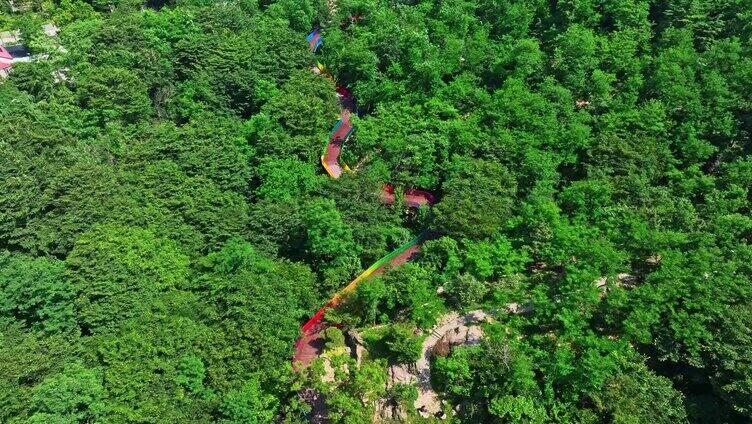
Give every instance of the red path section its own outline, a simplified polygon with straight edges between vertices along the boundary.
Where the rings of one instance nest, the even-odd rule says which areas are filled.
[[[429,192],[412,188],[404,190],[404,196],[405,202],[408,206],[413,207],[429,206],[435,203],[435,196]],[[395,201],[394,187],[390,184],[385,184],[381,196],[382,203],[393,204]]]
[[[323,320],[326,310],[337,306],[343,298],[337,293],[327,304],[314,314],[310,320],[301,327],[302,337],[296,341],[293,363],[298,367],[303,368],[307,367],[313,359],[320,355],[323,350],[324,342],[321,334],[329,325]],[[369,278],[382,274],[388,269],[398,267],[416,256],[420,249],[421,243],[416,242],[403,251],[399,253],[387,262],[368,274],[365,278]]]

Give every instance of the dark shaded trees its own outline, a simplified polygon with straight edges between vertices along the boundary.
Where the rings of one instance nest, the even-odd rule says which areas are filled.
[[[437,228],[457,238],[467,237],[476,239],[489,237],[502,230],[511,216],[516,186],[514,178],[503,165],[477,159],[458,158],[452,161],[450,171],[442,189],[446,193],[435,209]]]

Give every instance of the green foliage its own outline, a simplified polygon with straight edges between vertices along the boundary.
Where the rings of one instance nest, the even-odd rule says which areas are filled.
[[[340,286],[360,269],[356,247],[351,229],[343,220],[333,200],[327,199],[316,199],[307,204],[303,213],[303,224],[306,230],[306,252],[313,265],[322,270],[325,281],[325,287],[333,289]]]
[[[148,88],[135,73],[127,69],[112,67],[108,67],[94,70],[82,77],[80,84],[79,98],[83,107],[89,110],[93,118],[103,123],[113,122],[134,123],[150,116],[152,112],[152,105],[147,92]]]
[[[4,320],[15,320],[41,332],[52,334],[56,333],[69,334],[78,332],[74,313],[73,302],[75,295],[74,290],[65,275],[65,263],[43,257],[33,258],[23,255],[5,253],[0,254],[0,312]]]
[[[333,351],[342,350],[345,346],[345,341],[344,336],[341,330],[335,327],[328,327],[323,333],[326,349]]]
[[[244,130],[236,120],[209,113],[193,117],[191,121],[180,127],[167,123],[149,128],[138,134],[124,147],[125,159],[128,169],[142,169],[159,161],[170,160],[187,175],[191,177],[204,177],[212,181],[223,191],[246,192],[252,174],[249,162],[254,152],[245,139]]]
[[[18,324],[3,325],[0,335],[0,384],[3,389],[0,393],[0,401],[4,407],[0,411],[0,419],[7,422],[22,421],[31,414],[32,394],[34,386],[42,382],[46,378],[61,374],[65,365],[79,360],[84,353],[77,337],[68,335],[58,334],[47,336],[37,332],[30,332]]]
[[[321,149],[331,127],[336,120],[339,112],[333,85],[329,80],[319,77],[307,70],[299,70],[291,75],[290,79],[281,87],[280,93],[263,106],[261,114],[254,116],[254,123],[260,127],[254,137],[257,138],[258,150],[266,155],[282,157],[296,156],[309,163],[311,158],[320,155]]]
[[[428,228],[420,254],[409,263],[363,283],[329,319],[376,333],[385,357],[412,363],[419,344],[413,328],[430,329],[447,309],[484,309],[495,321],[483,326],[484,342],[432,358],[434,387],[453,404],[444,406],[456,422],[585,422],[590,423],[747,422],[751,416],[749,315],[752,286],[751,162],[749,140],[752,129],[752,13],[749,2],[680,0],[672,2],[412,1],[339,0],[330,17],[327,1],[255,1],[14,0],[18,13],[0,1],[0,31],[19,29],[29,51],[46,55],[15,65],[0,90],[0,423],[296,422],[308,419],[290,359],[301,323],[364,268]],[[332,422],[363,423],[373,419],[376,400],[385,396],[411,406],[414,388],[386,388],[386,361],[366,361],[359,367],[345,355],[333,355],[335,382],[305,381],[324,393]],[[344,146],[342,158],[355,172],[332,181],[321,168],[319,155],[341,110],[334,86],[347,86],[357,100],[356,130]],[[417,210],[406,206],[401,191],[410,187],[433,191],[438,204]],[[321,25],[324,43],[314,57],[303,39],[313,25]],[[393,184],[397,193],[393,206],[380,202],[384,182]],[[337,83],[308,71],[317,60],[326,65]],[[40,25],[51,21],[62,29],[56,39],[43,35]],[[340,346],[341,334],[331,330],[330,348]]]
[[[89,369],[79,363],[74,363],[65,368],[62,373],[48,378],[35,387],[32,396],[32,410],[33,414],[29,419],[30,423],[58,422],[63,423],[79,423],[97,419],[103,412],[105,405],[103,401],[105,394],[101,376],[97,371]]]
[[[214,378],[235,380],[238,376],[227,374],[242,371],[243,375],[249,372],[281,368],[284,364],[288,366],[293,343],[299,334],[299,324],[318,307],[314,275],[306,265],[283,260],[274,260],[259,253],[245,241],[235,239],[229,242],[219,251],[206,257],[202,266],[203,270],[194,283],[201,292],[212,299],[214,306],[209,315],[211,325],[224,329],[226,339],[220,343],[243,343],[243,351],[230,350],[222,353],[237,362],[238,371],[223,370],[221,375]]]
[[[734,299],[746,299],[749,295],[750,286],[731,277],[739,265],[735,262],[725,262],[715,249],[707,248],[681,255],[676,252],[666,252],[659,269],[649,275],[645,283],[636,291],[632,305],[624,308],[631,311],[624,322],[624,327],[627,334],[644,343],[654,342],[661,354],[675,361],[684,361],[695,366],[702,366],[705,359],[704,349],[717,337],[713,333],[714,322],[722,322],[727,312],[726,304]],[[689,304],[678,299],[690,296],[694,301]]]
[[[475,239],[489,237],[501,230],[511,216],[516,184],[514,178],[503,165],[476,159],[457,158],[452,162],[450,172],[442,190],[446,193],[436,208],[436,227],[457,238],[465,237]]]
[[[448,282],[444,285],[445,292],[452,298],[455,305],[460,308],[470,306],[480,301],[488,291],[488,287],[483,282],[468,274],[461,274],[455,279]]]
[[[293,159],[272,159],[262,163],[258,169],[259,175],[263,182],[256,190],[256,195],[262,199],[272,199],[276,201],[288,201],[315,190],[321,183],[321,178],[317,176],[315,168],[309,164]]]
[[[385,387],[387,378],[386,369],[386,364],[383,360],[365,361],[358,368],[350,362],[351,371],[329,387],[326,393],[326,405],[329,412],[329,418],[335,423],[351,423],[368,422],[373,417],[375,401],[386,393]]]
[[[108,412],[107,419],[118,422],[145,419],[156,414],[161,414],[171,421],[180,421],[192,416],[205,421],[217,405],[213,397],[214,388],[203,386],[211,384],[223,391],[227,390],[221,375],[222,368],[215,365],[229,352],[217,352],[210,340],[223,340],[227,337],[221,329],[211,330],[201,322],[202,317],[196,312],[208,310],[208,305],[200,302],[197,296],[177,293],[162,296],[160,305],[154,311],[121,324],[117,333],[97,335],[94,340],[98,361],[107,366],[103,371],[108,405],[116,406]],[[200,363],[205,363],[206,378],[202,378]]]
[[[504,421],[523,423],[542,423],[546,422],[547,415],[544,409],[535,404],[534,400],[523,396],[515,396],[505,395],[492,400],[489,406],[489,410],[490,414]]]
[[[333,200],[322,199],[310,203],[307,207],[304,216],[304,222],[307,232],[309,256],[325,261],[330,261],[339,256],[349,255],[355,247],[353,240],[352,232],[343,221]]]
[[[116,203],[121,197],[123,191],[118,180],[118,175],[105,166],[87,163],[79,163],[63,169],[46,171],[51,172],[50,179],[41,184],[28,174],[22,174],[11,180],[7,198],[9,210],[7,217],[8,231],[4,237],[11,245],[22,246],[24,250],[35,253],[65,255],[70,251],[79,235],[88,230],[95,223],[103,221],[116,207]],[[34,167],[35,163],[27,159],[20,163],[16,162],[20,168]]]
[[[274,396],[263,392],[257,379],[253,379],[248,382],[239,390],[229,392],[219,408],[224,418],[220,422],[224,424],[235,424],[271,422],[277,414],[279,407],[279,402]]]
[[[196,394],[201,393],[204,389],[203,382],[206,377],[205,367],[200,358],[191,355],[189,356],[184,356],[178,365],[177,374],[175,381],[178,384],[184,387],[188,392]]]
[[[386,359],[391,364],[411,364],[418,360],[422,349],[423,337],[417,333],[417,329],[413,324],[401,322],[386,325],[364,330],[362,336],[369,353],[369,357]]]
[[[673,388],[670,381],[664,377],[657,376],[641,365],[633,365],[634,368],[614,377],[605,383],[603,392],[599,395],[595,395],[594,399],[601,413],[606,413],[610,415],[613,423],[639,423],[644,422],[671,423],[688,422],[683,404],[682,395]]]
[[[416,361],[420,357],[422,341],[422,338],[415,335],[413,330],[410,326],[404,325],[392,325],[384,336],[384,342],[389,352],[390,357],[397,363],[411,363]]]
[[[20,90],[24,91],[30,95],[36,100],[41,100],[47,97],[55,89],[54,84],[54,79],[52,66],[47,66],[21,62],[14,65],[13,72],[9,77],[13,84]]]
[[[395,319],[402,320],[408,320],[423,328],[428,328],[434,324],[437,318],[444,309],[444,304],[436,292],[436,288],[432,285],[428,270],[414,264],[404,264],[400,268],[392,270],[380,278],[375,278],[359,286],[343,308],[356,317],[356,323],[371,324],[378,322],[385,323]]]
[[[749,383],[752,378],[752,364],[748,354],[752,340],[747,330],[752,316],[748,303],[733,306],[727,309],[719,324],[719,331],[712,345],[712,351],[710,360],[712,368],[711,381],[726,401],[730,403],[735,410],[747,416],[751,416],[752,394]]]
[[[248,207],[241,194],[228,190],[222,190],[212,180],[200,175],[192,177],[185,174],[174,161],[158,161],[139,171],[130,172],[124,175],[129,187],[133,187],[131,198],[134,203],[127,206],[135,209],[132,215],[126,213],[123,219],[127,222],[162,232],[174,240],[179,241],[182,249],[186,253],[192,254],[216,250],[226,241],[231,238],[241,236],[244,232]]]
[[[83,333],[99,333],[113,330],[125,319],[142,315],[153,308],[161,293],[184,286],[188,272],[188,259],[180,253],[176,244],[169,240],[159,238],[144,229],[113,226],[100,226],[81,236],[66,261],[68,277],[76,293],[76,314]]]

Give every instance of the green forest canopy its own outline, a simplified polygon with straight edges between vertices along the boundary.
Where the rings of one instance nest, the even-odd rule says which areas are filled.
[[[422,258],[361,287],[338,318],[349,325],[395,324],[384,340],[399,358],[413,354],[409,328],[431,326],[442,311],[481,308],[499,313],[480,346],[457,349],[434,363],[435,386],[457,408],[456,422],[670,423],[748,422],[752,417],[752,194],[752,5],[743,1],[651,1],[419,0],[411,1],[339,0],[337,16],[330,18],[324,1],[180,0],[143,4],[135,0],[14,1],[21,13],[0,4],[0,31],[18,29],[32,53],[48,53],[49,60],[16,64],[0,90],[0,423],[208,423],[305,422],[306,408],[295,394],[302,383],[289,364],[300,324],[357,273],[426,227],[441,236],[424,244]],[[339,111],[333,83],[308,71],[314,60],[303,37],[320,22],[325,42],[317,58],[357,97],[362,113],[343,156],[359,170],[334,182],[320,169],[319,154]],[[329,404],[333,422],[358,423],[372,416],[372,402],[386,377],[383,361],[372,361],[353,371],[352,382],[335,388]],[[384,182],[434,191],[439,200],[432,213],[382,205],[377,194]],[[59,26],[63,53],[41,35],[40,24],[52,20]],[[535,311],[519,317],[502,313],[508,302],[530,303]],[[363,19],[343,28],[335,24],[354,14]],[[620,276],[629,275],[636,283],[620,286]],[[605,276],[605,290],[593,283]]]

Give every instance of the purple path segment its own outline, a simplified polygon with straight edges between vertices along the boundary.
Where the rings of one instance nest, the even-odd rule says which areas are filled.
[[[309,48],[313,53],[319,48],[323,41],[320,33],[318,28],[310,33],[306,36],[306,40],[309,44]]]

